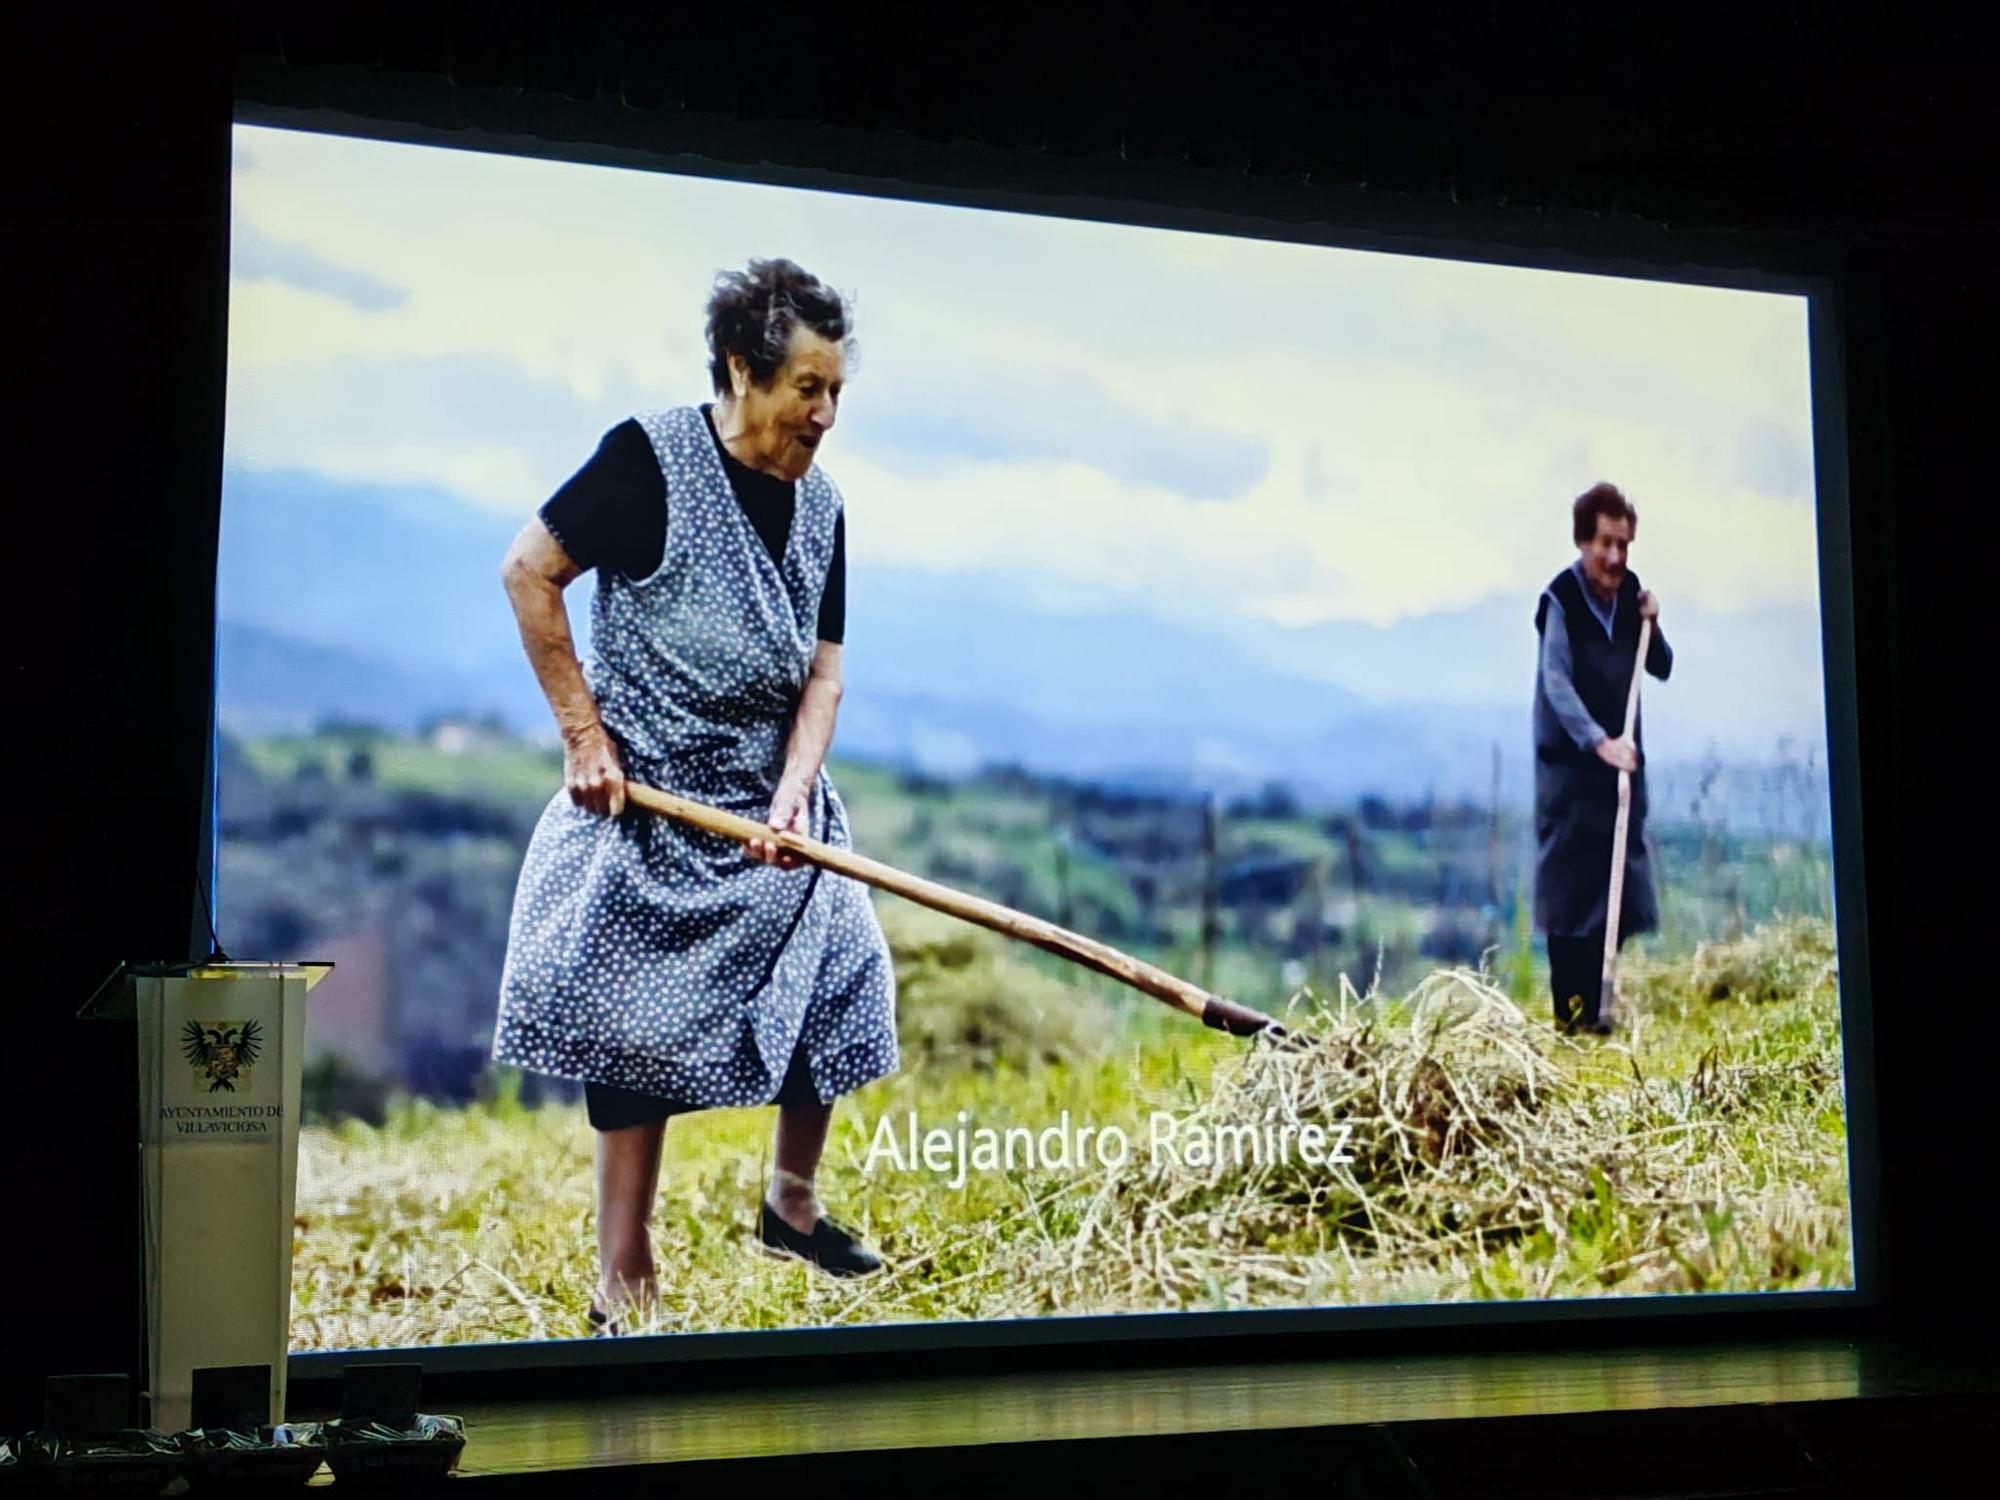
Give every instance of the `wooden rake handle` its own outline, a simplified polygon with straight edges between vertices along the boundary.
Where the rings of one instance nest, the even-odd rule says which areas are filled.
[[[1618,935],[1621,917],[1630,817],[1631,773],[1621,769],[1618,774],[1618,803],[1613,839],[1605,943],[1601,973],[1599,1019],[1613,1020],[1618,949]],[[1642,618],[1634,670],[1628,691],[1621,741],[1633,743],[1641,684],[1653,628],[1653,620]]]
[[[1268,1031],[1279,1038],[1289,1034],[1269,1016],[1205,990],[1098,941],[992,901],[974,896],[791,831],[777,832],[763,823],[636,782],[626,783],[627,801],[648,811],[740,842],[761,839],[820,867],[891,892],[928,907],[1010,936],[1123,982],[1214,1028],[1242,1036]]]

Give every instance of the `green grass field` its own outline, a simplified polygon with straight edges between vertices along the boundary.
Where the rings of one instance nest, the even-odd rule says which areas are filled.
[[[246,758],[260,775],[282,782],[295,780],[308,765],[330,778],[351,780],[354,755],[365,756],[370,781],[387,789],[474,795],[497,804],[521,802],[536,807],[561,785],[562,761],[559,751],[513,742],[460,753],[446,752],[421,739],[370,731],[240,740]]]
[[[1405,995],[1298,995],[1293,1020],[1317,1040],[1300,1050],[1227,1038],[934,914],[884,902],[883,918],[897,956],[903,1070],[842,1103],[819,1183],[829,1210],[883,1250],[889,1271],[853,1284],[755,1254],[749,1236],[768,1163],[771,1110],[716,1111],[672,1122],[652,1230],[662,1279],[658,1331],[702,1331],[1147,1311],[1802,1289],[1852,1284],[1835,955],[1824,923],[1792,921],[1664,963],[1627,949],[1624,1031],[1609,1040],[1558,1038],[1526,963],[1508,977],[1442,970]],[[294,1348],[331,1349],[579,1336],[595,1279],[592,1134],[580,1105],[526,1108],[504,1087],[493,1100],[456,1110],[405,1100],[379,1128],[353,1121],[303,1131],[294,1275]],[[1126,1131],[1133,1149],[1122,1165],[975,1170],[957,1187],[942,1173],[867,1162],[877,1122],[913,1111],[928,1126],[1046,1127],[1058,1119]],[[1148,1150],[1156,1110],[1187,1131],[1252,1122],[1345,1129],[1348,1160],[1321,1166],[1290,1159],[1205,1166]]]

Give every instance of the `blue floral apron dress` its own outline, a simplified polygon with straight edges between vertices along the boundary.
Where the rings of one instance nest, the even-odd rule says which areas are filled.
[[[823,1103],[897,1069],[893,969],[887,943],[862,884],[809,865],[789,871],[751,858],[738,842],[633,808],[614,820],[574,806],[565,789],[551,799],[532,834],[515,895],[492,1056],[499,1064],[662,1096],[699,1109],[772,1103],[798,1048]],[[592,608],[587,682],[630,778],[764,822],[782,772],[787,741],[816,646],[819,597],[831,560],[840,493],[816,464],[800,481],[782,564],[775,563],[734,496],[703,412],[691,406],[636,417],[650,438],[671,495],[663,560],[653,575],[637,581],[600,569]],[[845,808],[823,769],[808,798],[809,834],[837,848],[852,847]]]

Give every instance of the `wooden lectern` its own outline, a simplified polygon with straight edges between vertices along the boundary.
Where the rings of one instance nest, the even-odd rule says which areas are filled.
[[[137,1039],[149,1425],[171,1433],[190,1426],[194,1370],[224,1366],[269,1365],[269,1422],[284,1418],[306,996],[333,966],[329,963],[217,963],[205,965],[126,965],[85,1005],[85,1016],[133,1020]]]

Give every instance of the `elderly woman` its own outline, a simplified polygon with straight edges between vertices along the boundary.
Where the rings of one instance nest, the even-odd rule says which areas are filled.
[[[1536,869],[1535,918],[1547,937],[1556,1025],[1564,1031],[1609,1035],[1613,1024],[1600,1011],[1620,770],[1632,775],[1620,918],[1616,946],[1659,925],[1646,822],[1643,716],[1633,724],[1630,744],[1621,738],[1643,618],[1655,621],[1644,671],[1665,681],[1675,658],[1659,623],[1659,601],[1629,567],[1629,551],[1636,530],[1637,510],[1616,486],[1600,482],[1576,498],[1570,509],[1577,556],[1540,594],[1535,615],[1539,643],[1534,705]]]
[[[824,1216],[813,1187],[836,1097],[895,1070],[894,979],[888,948],[864,889],[758,839],[745,846],[627,807],[627,777],[849,848],[847,813],[823,767],[841,694],[845,532],[840,493],[815,460],[834,425],[852,343],[850,309],[835,292],[791,262],[775,259],[718,277],[707,311],[714,403],[641,414],[609,431],[593,458],[545,504],[512,545],[502,570],[527,653],[562,731],[566,784],[542,813],[524,859],[513,911],[493,1052],[496,1061],[583,1082],[596,1141],[600,1285],[590,1321],[609,1332],[657,1291],[648,1230],[667,1117],[704,1108],[778,1104],[773,1175],[759,1215],[761,1245],[841,1276],[875,1271],[880,1258]],[[563,588],[594,566],[590,663],[579,665],[563,610]]]

